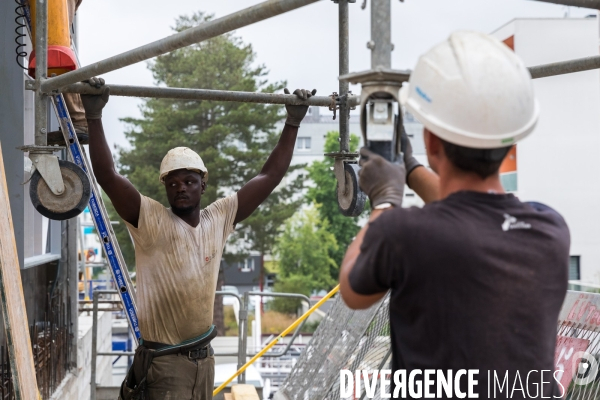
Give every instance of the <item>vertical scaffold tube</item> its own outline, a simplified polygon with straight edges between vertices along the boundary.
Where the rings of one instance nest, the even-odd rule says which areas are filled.
[[[36,1],[36,44],[35,42],[36,62],[35,77],[36,81],[35,104],[35,131],[34,136],[36,145],[44,147],[47,143],[48,98],[41,90],[41,81],[47,77],[47,36],[48,38],[47,25],[48,5],[47,0],[29,0]]]
[[[391,38],[391,0],[372,0],[371,5],[371,42],[369,47],[371,48],[371,68],[374,69],[378,67],[391,68],[391,53],[392,49]]]
[[[348,0],[339,0],[339,76],[348,74],[349,70],[349,19]],[[340,152],[349,152],[349,114],[350,108],[348,105],[347,99],[349,88],[349,82],[345,81],[339,81],[339,95],[341,99],[339,111],[339,126],[340,148]]]

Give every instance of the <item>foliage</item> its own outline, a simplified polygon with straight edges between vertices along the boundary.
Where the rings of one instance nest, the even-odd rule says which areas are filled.
[[[238,336],[239,332],[238,321],[236,318],[233,306],[227,305],[223,306],[224,314],[224,332],[223,336]],[[249,313],[247,323],[247,334],[252,336],[252,323],[255,319],[254,315],[250,314]],[[221,335],[221,332],[218,333]]]
[[[282,106],[247,103],[161,99],[147,99],[141,107],[142,119],[126,118],[122,120],[130,125],[126,135],[131,145],[130,149],[120,148],[118,152],[118,170],[131,181],[141,193],[168,206],[163,186],[158,179],[161,160],[170,148],[181,146],[190,147],[201,155],[209,171],[207,189],[201,200],[203,207],[238,189],[257,174],[278,141],[279,133],[275,131],[275,123],[282,119]],[[162,86],[274,93],[284,87],[285,82],[267,83],[265,66],[254,66],[255,56],[252,47],[229,33],[158,57],[148,65],[158,86]],[[297,210],[300,201],[291,201],[292,194],[301,189],[304,177],[300,176],[287,187],[276,192],[239,228],[238,237],[244,235],[252,241],[252,248],[261,252],[269,251],[273,246],[278,227]],[[200,12],[189,17],[185,16],[177,20],[174,30],[179,32],[213,18]],[[133,260],[133,248],[122,223],[118,235],[129,265]],[[241,254],[236,257],[225,257],[228,262],[245,257]],[[303,167],[291,167],[290,171]],[[116,216],[113,209],[111,217]]]
[[[361,227],[357,224],[357,218],[351,218],[343,216],[338,209],[336,190],[337,184],[333,171],[334,161],[332,158],[326,157],[321,161],[316,161],[307,167],[308,176],[315,184],[308,189],[307,197],[308,201],[319,204],[319,215],[322,221],[327,222],[327,230],[334,235],[338,246],[330,251],[330,256],[335,262],[335,267],[330,269],[330,274],[333,279],[338,280],[338,267],[341,263],[348,246]],[[325,152],[332,152],[339,151],[338,132],[334,131],[327,132],[325,147]],[[359,142],[359,136],[351,133],[350,140],[350,151],[357,151]]]
[[[295,287],[294,291],[305,292],[315,290],[329,289],[335,285],[337,279],[332,277],[331,270],[337,270],[338,267],[331,255],[338,247],[335,237],[329,230],[328,220],[320,220],[317,204],[298,212],[285,223],[284,230],[277,242],[276,250],[279,260],[279,272],[278,281],[280,285],[286,284],[290,287]]]
[[[305,278],[297,275],[291,275],[284,278],[280,275],[274,285],[273,291],[279,293],[295,293],[307,295],[310,295],[310,286]],[[296,314],[301,304],[302,300],[293,298],[285,298],[275,297],[271,302],[271,306],[274,311],[285,314]]]

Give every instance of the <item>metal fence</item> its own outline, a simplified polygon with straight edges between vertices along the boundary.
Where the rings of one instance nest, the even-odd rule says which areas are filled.
[[[43,399],[48,399],[65,378],[70,368],[69,362],[72,350],[71,345],[73,334],[71,321],[70,304],[71,299],[68,295],[64,300],[61,291],[57,291],[54,301],[48,296],[46,308],[43,321],[33,321],[29,328],[36,379],[39,391]],[[16,398],[9,360],[9,348],[6,338],[4,343],[0,348],[0,400],[11,400]]]
[[[106,392],[111,390],[116,392],[119,387],[101,387],[96,383],[97,360],[98,356],[129,357],[133,356],[135,352],[125,351],[98,352],[98,311],[123,311],[122,303],[114,298],[118,292],[114,290],[94,290],[91,301],[84,300],[79,302],[83,307],[91,303],[92,309],[80,307],[80,311],[92,311],[92,343],[91,366],[91,400],[95,399],[99,390]],[[233,292],[217,291],[216,296],[217,302],[221,296],[230,296],[236,298],[240,306],[238,316],[238,351],[233,353],[215,353],[215,356],[238,356],[238,369],[246,363],[246,358],[255,356],[255,354],[247,353],[248,327],[248,312],[250,304],[250,296],[290,298],[295,298],[306,302],[310,308],[310,299],[303,294],[289,293],[255,292],[246,292],[241,296]],[[294,332],[287,345],[282,345],[280,351],[272,351],[265,354],[265,363],[273,367],[273,372],[282,371],[286,372],[290,370],[289,360],[283,360],[278,364],[277,359],[286,355],[293,346],[296,339],[304,326],[304,320]],[[245,372],[238,377],[238,383],[245,383]],[[109,307],[100,308],[100,303]],[[108,299],[101,299],[101,296],[108,296]]]

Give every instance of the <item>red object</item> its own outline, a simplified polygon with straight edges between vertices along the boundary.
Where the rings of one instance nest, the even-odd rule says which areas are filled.
[[[48,45],[48,69],[65,69],[71,71],[77,69],[76,57],[72,49],[68,47],[56,45]],[[31,77],[35,79],[35,50],[30,55],[28,72]]]
[[[558,388],[564,396],[575,375],[580,361],[580,355],[577,353],[584,352],[589,348],[590,340],[562,336],[558,335],[557,338],[557,342],[555,350],[555,371],[559,372],[554,376],[561,384],[563,388]]]

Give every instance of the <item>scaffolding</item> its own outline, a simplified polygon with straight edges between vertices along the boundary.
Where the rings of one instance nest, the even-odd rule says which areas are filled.
[[[98,90],[78,82],[89,78],[125,67],[232,31],[311,4],[320,0],[269,0],[156,41],[56,77],[47,77],[47,29],[48,19],[47,0],[29,0],[36,2],[36,6],[35,79],[26,81],[25,89],[35,91],[35,103],[34,145],[29,147],[30,153],[52,151],[47,145],[49,98],[64,93],[96,94]],[[197,89],[134,86],[109,84],[112,96],[124,96],[196,100],[206,100],[318,106],[327,108],[338,115],[340,151],[329,155],[336,159],[336,164],[343,167],[345,163],[355,163],[357,154],[349,152],[349,111],[361,103],[361,97],[349,92],[349,41],[349,28],[348,7],[357,0],[331,0],[338,6],[339,44],[339,76],[348,78],[339,80],[339,90],[328,96],[316,96],[304,101],[293,95]],[[391,77],[406,80],[411,72],[391,69],[391,0],[371,0],[371,40],[367,45],[371,50],[371,70],[361,76],[380,84]],[[531,76],[535,79],[600,68],[600,56],[586,58],[530,67]],[[338,184],[338,203],[355,198],[359,192],[356,182],[336,167],[336,177]],[[564,5],[600,9],[600,0],[537,0]],[[49,186],[60,187],[61,182]],[[54,170],[57,166],[49,167],[49,171]]]

